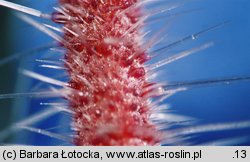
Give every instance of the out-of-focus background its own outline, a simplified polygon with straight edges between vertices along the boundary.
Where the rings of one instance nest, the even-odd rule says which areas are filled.
[[[19,12],[14,12],[8,9],[2,7],[0,8],[1,26],[1,35],[0,58],[3,59],[9,56],[16,56],[16,59],[6,64],[0,64],[1,75],[0,80],[0,94],[9,93],[36,92],[48,90],[51,86],[47,84],[41,84],[41,82],[23,75],[20,71],[23,69],[27,69],[41,74],[47,76],[53,76],[55,77],[60,74],[62,77],[65,73],[59,70],[55,70],[39,67],[40,65],[47,64],[39,61],[40,60],[58,60],[59,58],[63,58],[63,55],[50,49],[48,46],[55,44],[54,40],[49,37],[45,34],[19,19],[16,15]],[[49,99],[45,98],[41,99],[37,98],[23,97],[26,95],[17,95],[19,96],[12,99],[8,99],[0,100],[0,131],[0,141],[4,144],[16,144],[39,145],[57,145],[61,144],[68,145],[68,143],[45,136],[38,133],[32,133],[29,131],[20,130],[9,133],[11,131],[5,131],[15,123],[24,119],[32,118],[32,115],[41,114],[51,109],[53,109],[41,104],[41,103],[54,102],[64,102],[64,100],[60,101],[53,99]],[[70,130],[68,130],[70,116],[67,114],[58,114],[44,119],[40,122],[36,123],[31,126],[39,128],[44,130],[56,132],[66,132],[60,134],[64,136],[72,134]],[[53,7],[57,6],[56,1],[45,0],[33,2],[29,0],[24,0],[20,1],[12,1],[19,4],[20,4],[43,11],[45,13],[51,13],[54,11]],[[42,23],[52,23],[48,20],[44,20],[40,18],[32,17],[35,21]],[[64,78],[60,80],[67,80],[67,77]]]
[[[153,50],[189,35],[225,21],[230,21],[226,25],[211,31],[193,40],[182,44],[172,49],[157,57],[154,61],[158,60],[187,49],[198,46],[211,41],[214,42],[214,46],[210,48],[165,66],[159,70],[159,75],[158,80],[168,82],[191,81],[209,79],[217,79],[226,77],[243,76],[250,76],[250,34],[249,30],[250,26],[250,18],[248,15],[250,8],[250,1],[246,0],[204,0],[182,1],[167,1],[163,3],[166,7],[173,4],[181,5],[176,9],[170,11],[170,15],[176,13],[176,16],[169,16],[169,14],[156,15],[154,20],[147,26],[145,30],[152,30],[152,35],[165,28],[167,32],[162,43],[154,47]],[[239,82],[227,85],[204,86],[176,94],[165,101],[174,113],[193,117],[197,119],[199,124],[234,122],[250,120],[250,82]],[[11,11],[0,6],[0,59],[2,59],[16,53],[45,45],[53,41],[52,39],[36,29],[18,19]],[[52,57],[61,57],[48,50],[44,50],[34,53],[25,55],[14,61],[0,66],[0,93],[30,92],[40,83],[23,75],[18,73],[18,69],[29,69],[47,76],[52,76],[61,75],[55,70],[49,70],[45,68],[38,67],[39,63],[34,60],[38,59]],[[19,97],[17,98],[0,100],[0,130],[6,130],[13,123],[26,118],[37,112],[41,111],[45,108],[39,104],[46,101],[38,99],[32,99],[25,97]],[[250,139],[246,137],[250,136],[250,129],[240,129],[236,130],[224,131],[196,134],[190,138],[191,144],[200,144],[223,139],[227,139],[233,141],[235,137],[242,140],[238,140],[237,145],[250,145]],[[1,141],[4,144],[12,143],[36,145],[50,145],[67,144],[57,140],[49,138],[43,135],[26,131],[20,131],[14,133]],[[39,123],[36,127],[57,132],[66,132],[61,135],[68,135],[71,133],[66,126],[69,126],[69,116],[62,114],[47,119]],[[53,7],[57,5],[55,1],[46,0],[33,2],[29,0],[13,1],[49,13],[53,11]],[[147,6],[149,9],[156,7],[152,4]],[[40,22],[47,21],[35,18]]]

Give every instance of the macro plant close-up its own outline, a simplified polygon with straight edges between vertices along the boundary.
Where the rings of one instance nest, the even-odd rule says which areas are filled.
[[[10,1],[0,0],[1,35],[0,40],[0,145],[68,145],[115,146],[204,145],[250,145],[250,45],[250,19],[248,15],[250,4],[249,0],[57,0],[49,0],[37,1],[28,0]]]

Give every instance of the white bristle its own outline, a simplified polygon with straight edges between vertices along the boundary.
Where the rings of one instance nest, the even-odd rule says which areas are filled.
[[[48,18],[48,19],[52,17],[48,14],[42,13],[41,11],[31,8],[24,6],[14,3],[3,0],[0,0],[0,6],[2,6],[13,9],[14,10],[15,10],[31,15],[38,17],[44,18]]]

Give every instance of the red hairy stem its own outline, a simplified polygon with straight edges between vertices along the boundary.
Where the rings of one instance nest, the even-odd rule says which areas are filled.
[[[69,85],[72,90],[68,98],[71,107],[74,113],[73,120],[73,126],[76,131],[76,135],[73,140],[76,145],[158,145],[161,139],[162,135],[150,120],[150,98],[155,97],[154,88],[154,84],[147,81],[147,72],[144,64],[149,58],[146,52],[146,48],[141,46],[142,42],[140,40],[142,36],[141,30],[142,26],[141,20],[143,19],[141,7],[138,4],[138,0],[60,0],[60,4],[63,8],[63,12],[54,13],[54,21],[60,23],[64,24],[64,45],[67,50],[65,57],[65,64],[68,70],[70,80]]]

